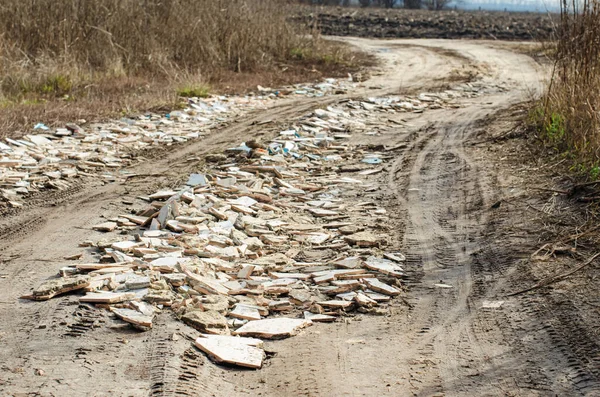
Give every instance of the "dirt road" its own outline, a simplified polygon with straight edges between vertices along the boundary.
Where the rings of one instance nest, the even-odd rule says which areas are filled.
[[[0,259],[0,393],[4,395],[79,396],[188,396],[446,396],[500,396],[600,395],[598,334],[581,321],[573,305],[557,315],[543,298],[506,296],[529,282],[530,275],[517,274],[519,258],[531,253],[534,235],[519,240],[522,246],[514,246],[511,237],[502,233],[505,222],[519,223],[509,211],[495,212],[492,204],[521,188],[508,165],[503,166],[485,138],[497,115],[539,91],[543,70],[529,57],[490,42],[397,40],[385,41],[347,38],[349,42],[382,58],[381,68],[361,89],[346,95],[278,102],[271,109],[251,115],[199,142],[147,154],[147,160],[132,168],[140,174],[161,173],[165,176],[139,179],[127,184],[82,184],[62,194],[45,194],[19,213],[7,214],[1,222]],[[149,333],[137,333],[102,311],[79,306],[75,296],[38,303],[18,300],[42,279],[48,278],[64,265],[63,257],[77,253],[79,241],[102,238],[89,228],[101,220],[100,215],[115,215],[124,209],[123,199],[177,183],[202,164],[201,155],[223,149],[251,136],[270,136],[312,109],[356,97],[372,97],[409,92],[434,91],[463,79],[475,79],[482,95],[459,100],[460,108],[390,116],[385,134],[352,137],[354,144],[384,145],[393,149],[393,159],[377,177],[380,188],[374,192],[355,191],[356,199],[376,199],[388,209],[389,223],[381,226],[408,257],[406,269],[410,275],[405,298],[393,304],[391,316],[352,316],[337,324],[317,324],[294,338],[267,343],[266,350],[273,353],[262,371],[246,371],[215,366],[185,338],[192,330],[164,313]]]

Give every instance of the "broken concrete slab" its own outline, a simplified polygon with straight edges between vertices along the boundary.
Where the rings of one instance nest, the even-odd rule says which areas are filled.
[[[397,277],[403,277],[404,275],[402,267],[391,261],[386,259],[376,258],[378,257],[371,256],[365,260],[364,264],[366,268],[375,271],[385,274],[390,275]]]
[[[47,300],[59,295],[69,292],[86,288],[90,285],[91,278],[87,275],[76,275],[78,276],[63,277],[46,281],[36,288],[31,295],[22,296],[23,299],[42,300]]]
[[[225,335],[229,334],[227,320],[223,315],[218,312],[213,310],[205,311],[200,310],[191,310],[183,315],[182,319],[185,323],[202,332],[205,332],[211,334],[218,334]]]
[[[152,316],[148,315],[145,315],[139,311],[125,308],[119,308],[111,307],[111,311],[118,317],[124,321],[125,321],[139,327],[143,327],[140,329],[150,329],[152,326]]]
[[[260,320],[261,316],[259,312],[256,308],[251,307],[241,304],[237,304],[234,308],[229,314],[230,317],[252,321],[255,320]]]
[[[102,232],[110,232],[114,231],[117,227],[118,226],[116,222],[106,222],[92,226],[92,229]]]
[[[286,338],[297,334],[299,330],[312,324],[310,320],[285,318],[274,318],[249,322],[234,332],[235,335],[248,336],[269,339],[277,339]]]
[[[99,304],[104,303],[118,303],[127,301],[135,298],[137,296],[133,293],[125,292],[118,293],[112,292],[89,292],[84,296],[79,299],[80,302],[95,303]]]
[[[386,241],[386,237],[376,235],[373,233],[367,231],[361,232],[350,235],[344,237],[344,239],[348,244],[353,245],[360,247],[375,247],[385,245]]]
[[[262,363],[265,356],[264,352],[261,348],[256,347],[245,340],[251,338],[244,338],[232,336],[224,336],[218,339],[203,337],[197,338],[194,343],[197,348],[204,352],[217,363],[224,363],[249,368],[258,369],[262,367]]]
[[[372,290],[380,293],[385,295],[394,296],[398,295],[402,292],[395,288],[380,281],[376,278],[366,278],[362,281]]]

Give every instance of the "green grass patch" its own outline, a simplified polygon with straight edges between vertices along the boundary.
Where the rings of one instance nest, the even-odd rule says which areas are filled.
[[[206,98],[210,96],[210,87],[206,85],[199,85],[195,86],[186,86],[181,88],[176,91],[178,96],[187,98],[191,97]]]

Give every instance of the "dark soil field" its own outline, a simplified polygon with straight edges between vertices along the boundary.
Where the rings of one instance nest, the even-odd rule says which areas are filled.
[[[551,38],[554,17],[546,14],[492,12],[476,11],[472,12],[464,11],[393,10],[383,10],[331,7],[304,9],[297,14],[296,20],[318,28],[326,35],[390,38],[439,38],[454,39],[458,38],[504,40],[539,40]]]

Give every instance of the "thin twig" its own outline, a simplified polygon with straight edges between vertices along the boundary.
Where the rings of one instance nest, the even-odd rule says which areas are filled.
[[[541,288],[555,283],[562,280],[579,271],[592,263],[596,258],[600,256],[600,251],[591,257],[585,262],[579,266],[572,270],[566,273],[548,278],[529,288],[509,294],[508,296],[515,296]]]
[[[530,188],[536,190],[552,192],[562,194],[570,194],[570,190],[561,190],[546,188],[536,187],[532,187]]]

